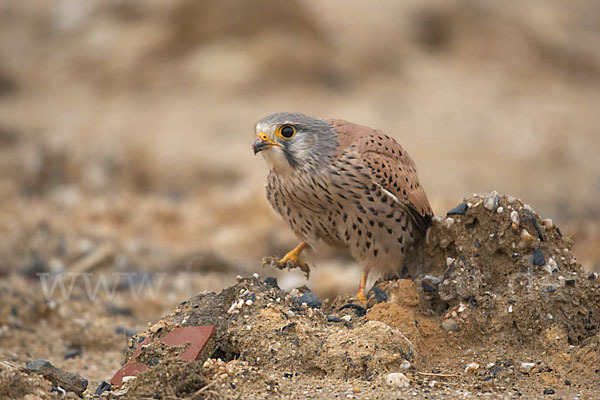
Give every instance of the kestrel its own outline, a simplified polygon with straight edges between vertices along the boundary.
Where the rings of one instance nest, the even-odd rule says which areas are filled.
[[[431,223],[432,210],[418,178],[414,162],[398,142],[381,131],[342,120],[317,118],[298,113],[285,112],[266,116],[257,122],[255,139],[252,146],[255,154],[262,153],[270,168],[266,190],[267,198],[274,209],[281,215],[301,241],[298,246],[286,254],[280,262],[294,261],[305,267],[299,256],[306,247],[314,248],[320,240],[330,245],[347,248],[351,254],[363,267],[357,298],[366,303],[365,288],[369,271],[373,269],[386,274],[400,271],[408,248],[424,234]]]

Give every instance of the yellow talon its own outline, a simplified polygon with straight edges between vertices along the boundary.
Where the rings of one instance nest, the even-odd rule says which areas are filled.
[[[280,265],[287,265],[289,261],[296,263],[299,268],[305,273],[307,280],[310,273],[310,269],[308,265],[303,262],[300,258],[300,255],[304,249],[305,249],[309,246],[305,242],[301,242],[297,247],[290,251],[279,261]]]
[[[287,253],[280,261],[280,263],[286,263],[289,261],[293,261],[299,264],[303,262],[299,259],[301,253],[307,246],[306,242],[301,242],[297,247]]]

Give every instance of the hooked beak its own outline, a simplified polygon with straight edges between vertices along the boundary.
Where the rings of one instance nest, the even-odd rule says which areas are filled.
[[[255,155],[261,151],[266,150],[273,146],[280,146],[280,145],[269,138],[268,135],[263,132],[260,132],[256,137],[252,145],[253,150]]]

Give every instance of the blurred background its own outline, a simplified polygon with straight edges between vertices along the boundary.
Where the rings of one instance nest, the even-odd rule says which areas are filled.
[[[264,199],[267,165],[250,150],[255,120],[276,111],[299,111],[317,116],[339,118],[381,129],[399,140],[416,161],[422,181],[436,214],[442,215],[468,195],[496,190],[525,200],[544,218],[552,218],[575,242],[575,253],[588,271],[600,269],[600,8],[595,0],[543,0],[490,2],[482,0],[337,1],[147,0],[2,0],[0,4],[0,274],[7,280],[16,275],[33,278],[25,287],[36,288],[35,274],[71,271],[134,271],[170,274],[160,295],[138,308],[143,318],[153,319],[199,290],[217,291],[234,281],[236,274],[277,275],[285,289],[305,283],[301,274],[262,270],[261,256],[281,255],[297,241]],[[355,291],[360,269],[347,256],[323,248],[312,260],[318,265],[309,284],[322,298]]]

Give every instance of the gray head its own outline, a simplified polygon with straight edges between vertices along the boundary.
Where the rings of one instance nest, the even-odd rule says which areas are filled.
[[[282,112],[269,115],[258,121],[255,128],[257,136],[253,144],[254,154],[261,152],[273,170],[278,173],[283,173],[292,169],[317,169],[327,164],[337,149],[336,131],[328,121],[299,113]]]

